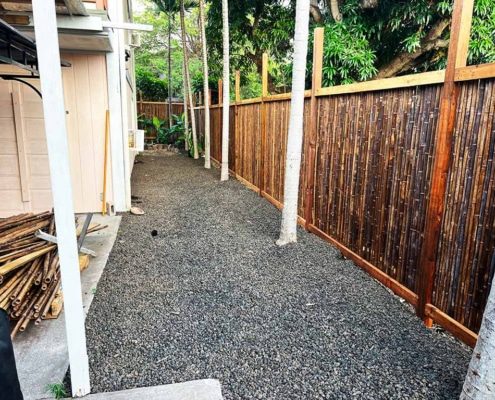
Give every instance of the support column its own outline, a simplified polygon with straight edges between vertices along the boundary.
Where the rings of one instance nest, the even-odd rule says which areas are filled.
[[[260,144],[260,154],[259,161],[260,159],[259,170],[259,193],[262,197],[265,189],[265,159],[266,137],[266,108],[265,99],[269,96],[268,85],[268,54],[263,52],[262,59],[262,93],[261,110],[260,117],[261,115],[260,127],[261,131]]]
[[[241,90],[240,75],[240,71],[236,69],[235,76],[235,109],[234,132],[234,157],[235,155],[234,164],[234,171],[237,175],[238,167],[238,147],[237,143],[238,135],[238,104],[241,100],[241,95],[240,88]]]
[[[69,358],[71,370],[71,380],[73,396],[84,396],[90,392],[89,369],[87,352],[77,246],[69,158],[62,80],[55,6],[54,1],[38,0],[33,0],[33,14],[43,101],[44,120],[49,162],[52,193],[55,215],[62,282],[64,293],[65,318]]]
[[[308,135],[309,148],[307,151],[305,159],[306,169],[306,187],[304,209],[305,227],[308,231],[309,226],[313,224],[313,212],[314,190],[315,171],[316,159],[316,144],[318,133],[318,116],[317,99],[316,95],[321,88],[322,84],[323,53],[324,35],[324,28],[319,27],[314,30],[313,57],[312,85],[311,92],[311,103],[310,108],[311,116],[310,131],[305,133]]]

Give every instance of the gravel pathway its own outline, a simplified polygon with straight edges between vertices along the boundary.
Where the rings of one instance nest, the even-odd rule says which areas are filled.
[[[218,169],[207,171],[197,162],[180,155],[154,155],[140,156],[133,173],[133,193],[141,198],[145,216],[124,215],[117,240],[101,280],[87,320],[88,341],[93,392],[110,391],[208,378],[219,379],[226,399],[454,399],[458,397],[469,359],[469,350],[447,334],[426,330],[410,308],[351,262],[342,259],[334,248],[315,236],[301,231],[298,244],[282,248],[275,246],[281,216],[278,210],[236,181],[218,182]]]

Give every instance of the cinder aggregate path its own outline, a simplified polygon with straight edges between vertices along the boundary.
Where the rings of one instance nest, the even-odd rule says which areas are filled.
[[[425,329],[410,308],[351,262],[343,259],[335,249],[315,236],[300,230],[298,244],[280,248],[275,245],[280,223],[280,212],[237,181],[220,182],[218,169],[204,170],[201,163],[180,155],[152,155],[140,156],[133,172],[133,194],[140,197],[145,216],[124,215],[116,242],[98,287],[87,320],[87,330],[93,392],[111,391],[209,378],[219,379],[225,399],[454,399],[458,397],[469,359],[469,349],[447,334]]]

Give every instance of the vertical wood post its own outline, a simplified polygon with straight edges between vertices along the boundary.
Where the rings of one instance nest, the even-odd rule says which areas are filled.
[[[306,165],[306,180],[305,203],[304,211],[305,227],[308,231],[309,226],[313,224],[313,212],[314,190],[316,155],[316,144],[318,133],[318,107],[316,94],[321,89],[322,83],[323,54],[324,34],[324,28],[320,27],[314,30],[313,57],[312,85],[311,92],[310,114],[311,116],[310,131],[305,133],[308,135],[307,142],[310,145],[306,149],[305,161]]]
[[[260,115],[261,117],[260,126],[261,136],[260,140],[259,175],[258,182],[259,180],[259,193],[261,197],[265,188],[265,161],[266,139],[266,107],[265,98],[269,96],[268,87],[268,54],[263,52],[262,61],[262,92],[261,111]]]
[[[235,108],[234,131],[234,171],[237,175],[238,167],[238,144],[237,146],[238,140],[238,104],[241,100],[241,95],[240,88],[241,90],[240,81],[240,71],[236,69],[235,76]]]
[[[218,82],[218,104],[221,105],[223,101],[223,83],[222,79],[219,79]]]
[[[432,175],[432,180],[426,217],[426,222],[420,259],[419,274],[420,272],[417,313],[424,321],[426,326],[431,327],[433,321],[425,315],[426,305],[432,301],[433,290],[437,258],[437,253],[444,209],[444,201],[446,193],[448,175],[452,158],[452,145],[458,95],[458,88],[454,81],[456,67],[461,67],[466,65],[468,47],[470,36],[470,31],[474,0],[455,0],[451,26],[451,31],[446,70],[445,79],[440,98],[440,106],[437,129],[437,134]]]
[[[55,6],[54,1],[38,0],[32,2],[37,52],[43,98],[43,112],[50,172],[51,186],[55,215],[62,282],[64,294],[65,319],[68,351],[71,370],[72,395],[76,397],[83,396],[90,392],[89,369],[87,351],[78,257],[73,202],[65,112]]]
[[[22,98],[20,84],[13,82],[12,85],[12,97],[14,122],[16,137],[17,151],[19,170],[21,189],[21,198],[23,203],[30,202],[30,191],[29,170],[26,149],[26,134],[24,125],[22,105]]]

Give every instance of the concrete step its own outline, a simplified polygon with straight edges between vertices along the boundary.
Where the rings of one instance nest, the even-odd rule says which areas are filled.
[[[139,388],[115,392],[92,394],[84,397],[83,400],[175,400],[223,400],[221,392],[221,386],[219,380],[209,379],[202,380],[190,381],[181,383]]]

